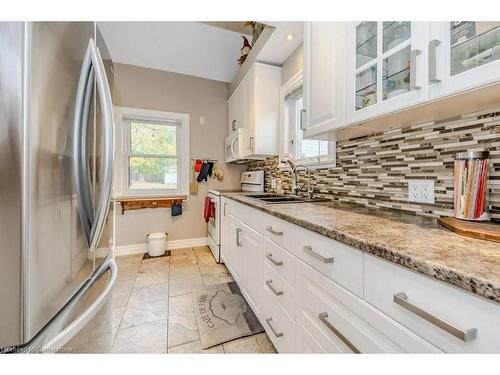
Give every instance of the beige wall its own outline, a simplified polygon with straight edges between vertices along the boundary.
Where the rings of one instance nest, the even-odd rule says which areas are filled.
[[[282,66],[282,74],[281,83],[283,84],[290,80],[294,76],[303,69],[303,65],[304,61],[303,56],[303,44],[300,44],[296,49],[285,61]]]
[[[200,182],[198,193],[189,197],[189,201],[184,203],[183,215],[171,218],[170,209],[151,209],[127,211],[123,216],[118,206],[116,212],[116,246],[140,244],[145,242],[145,235],[150,232],[169,232],[169,240],[198,238],[206,236],[206,225],[203,219],[203,204],[208,187],[221,188],[232,188],[239,187],[239,178],[243,167],[224,163],[224,139],[227,135],[227,106],[226,102],[228,85],[222,82],[123,64],[114,64],[115,79],[114,84],[114,104],[118,106],[174,112],[188,113],[190,117],[190,153],[192,157],[217,157],[225,177],[221,182],[209,178],[208,182]],[[200,116],[206,116],[206,125],[200,125],[199,121]],[[121,129],[117,129],[117,137],[121,136]],[[121,151],[117,149],[117,157],[121,157]]]

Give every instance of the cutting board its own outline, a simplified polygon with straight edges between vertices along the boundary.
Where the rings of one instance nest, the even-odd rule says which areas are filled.
[[[190,194],[196,194],[198,191],[198,183],[196,180],[196,174],[194,168],[194,166],[192,166],[191,169],[191,176],[192,178],[190,182],[189,189]]]
[[[497,242],[500,242],[500,224],[496,224],[491,222],[479,222],[467,221],[459,219],[452,217],[444,217],[436,219],[439,224],[456,233],[462,235],[475,238]]]

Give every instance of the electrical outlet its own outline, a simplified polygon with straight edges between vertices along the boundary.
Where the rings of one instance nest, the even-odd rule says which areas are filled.
[[[434,184],[434,180],[408,180],[408,198],[410,202],[422,203],[435,204]]]
[[[434,180],[424,180],[422,181],[421,182],[421,198],[423,203],[435,204],[435,189]]]
[[[275,177],[271,177],[271,189],[275,189],[277,188],[277,184],[276,179]]]

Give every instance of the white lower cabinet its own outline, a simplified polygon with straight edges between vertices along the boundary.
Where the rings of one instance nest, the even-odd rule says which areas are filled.
[[[296,328],[295,341],[296,339],[295,348],[295,352],[303,354],[324,354],[328,353],[320,344],[314,337],[303,325],[300,321],[296,321]]]
[[[297,286],[296,317],[328,353],[366,353],[439,352],[436,348],[388,318],[368,304],[300,260],[297,260]]]
[[[365,295],[366,301],[380,310],[399,323],[445,352],[464,353],[500,353],[500,306],[495,303],[485,300],[453,287],[369,255],[365,255]]]
[[[274,299],[274,301],[280,305],[290,316],[294,316],[295,312],[295,304],[296,300],[295,289],[291,286],[275,271],[267,264],[263,264],[262,280],[264,281],[263,287],[268,290]]]
[[[291,353],[295,352],[295,320],[276,302],[274,294],[269,288],[263,286],[262,315],[261,324],[263,325],[268,335],[279,353]]]
[[[263,248],[264,262],[268,266],[283,278],[291,287],[295,287],[295,256],[290,253],[281,247],[271,242],[271,241],[264,237],[264,244]]]
[[[381,353],[500,352],[500,305],[486,300],[365,253],[334,240],[301,228],[258,210],[223,197],[224,212],[221,223],[221,250],[223,259],[279,353]]]
[[[222,217],[221,224],[221,256],[224,262],[236,281],[240,284],[241,269],[240,265],[242,261],[240,257],[240,253],[237,244],[238,231],[241,223],[236,219],[228,214]]]
[[[339,284],[346,288],[361,298],[363,297],[363,252],[339,242],[301,228],[298,228],[295,233],[296,239],[295,243],[297,247],[295,252],[297,257]]]
[[[261,308],[262,304],[261,300],[262,288],[261,290],[262,268],[262,243],[263,239],[261,235],[246,225],[242,224],[240,228],[241,230],[239,237],[239,247],[241,262],[241,281],[247,300],[258,317],[261,315]]]

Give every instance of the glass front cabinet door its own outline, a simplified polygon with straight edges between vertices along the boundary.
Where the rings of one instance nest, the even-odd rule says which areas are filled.
[[[429,23],[425,22],[391,21],[365,21],[348,24],[346,34],[347,51],[346,64],[346,114],[348,123],[355,123],[372,118],[420,103],[428,99],[428,53]]]
[[[457,21],[453,22],[430,22],[429,58],[429,73],[430,95],[431,99],[453,94],[500,81],[500,22],[484,22]]]

